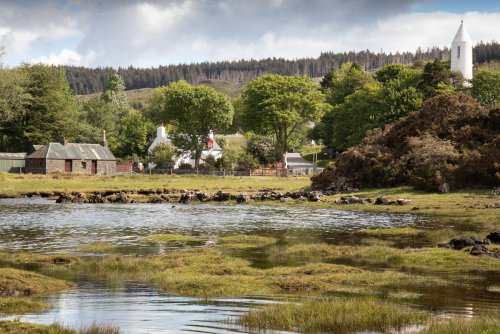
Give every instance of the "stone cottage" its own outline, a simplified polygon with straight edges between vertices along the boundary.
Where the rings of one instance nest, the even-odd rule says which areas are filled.
[[[61,143],[50,143],[38,149],[25,157],[25,167],[26,173],[43,174],[58,172],[81,174],[116,174],[116,158],[109,149],[105,140],[100,144],[68,143],[66,140]]]

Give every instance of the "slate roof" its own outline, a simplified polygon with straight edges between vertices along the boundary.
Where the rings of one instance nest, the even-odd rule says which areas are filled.
[[[75,160],[100,160],[115,161],[116,159],[109,149],[99,144],[92,144],[70,143],[63,145],[60,143],[50,143],[27,156],[26,159],[45,159],[64,160],[68,159]]]
[[[26,155],[26,153],[0,153],[0,160],[24,160]]]
[[[35,151],[40,149],[44,147],[46,145],[32,145],[33,150]]]

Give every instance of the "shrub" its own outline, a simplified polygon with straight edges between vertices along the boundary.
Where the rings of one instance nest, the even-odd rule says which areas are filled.
[[[324,189],[333,188],[338,181],[348,182],[350,187],[391,186],[409,184],[421,189],[436,190],[442,183],[447,183],[454,188],[461,188],[473,186],[494,186],[500,184],[500,167],[498,161],[500,154],[500,112],[498,108],[486,112],[473,97],[464,93],[450,93],[436,96],[426,101],[423,110],[413,114],[390,125],[370,131],[360,144],[347,150],[341,154],[332,167],[327,169],[321,174],[312,178],[314,188]]]

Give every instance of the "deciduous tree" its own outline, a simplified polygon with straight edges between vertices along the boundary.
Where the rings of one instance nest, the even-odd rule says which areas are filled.
[[[168,143],[161,143],[154,147],[151,153],[151,160],[156,164],[155,168],[162,169],[171,168],[174,166],[175,160],[178,154],[176,148],[172,144]]]
[[[242,123],[246,130],[251,130],[258,134],[269,135],[273,133],[276,139],[281,156],[287,151],[290,140],[297,130],[306,123],[318,121],[329,107],[325,102],[323,93],[318,90],[315,84],[305,77],[274,75],[270,74],[256,79],[247,85],[246,89],[242,95]]]
[[[191,151],[198,167],[201,152],[204,148],[210,130],[216,132],[221,131],[231,125],[234,112],[233,107],[227,96],[214,90],[213,88],[202,86],[193,86],[184,81],[178,81],[160,89],[164,95],[164,108],[161,115],[163,119],[171,124],[174,128],[174,132],[171,136],[174,144],[185,151]]]

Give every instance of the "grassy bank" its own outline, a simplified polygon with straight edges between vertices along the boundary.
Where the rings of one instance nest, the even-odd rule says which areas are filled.
[[[209,192],[215,192],[220,190],[233,193],[247,192],[252,193],[264,188],[279,191],[296,191],[307,187],[311,184],[308,177],[291,177],[287,178],[277,177],[233,177],[203,176],[191,175],[187,176],[167,175],[132,175],[98,176],[54,175],[21,175],[0,173],[0,194],[9,195],[15,195],[38,191],[57,191],[70,192],[75,191],[82,192],[114,190],[161,189],[166,188],[170,190],[199,190]]]
[[[72,283],[52,278],[36,273],[28,271],[11,268],[0,268],[0,315],[20,314],[30,312],[39,312],[47,310],[51,307],[47,304],[33,300],[32,297],[37,295],[56,292],[75,286]]]

